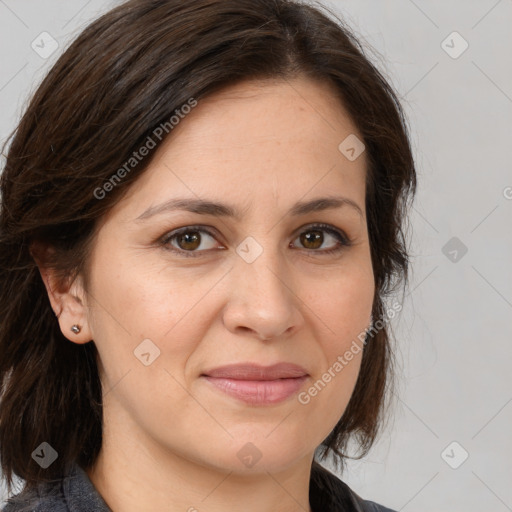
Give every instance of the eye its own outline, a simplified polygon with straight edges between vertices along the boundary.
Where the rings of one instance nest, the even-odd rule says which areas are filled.
[[[214,238],[214,234],[209,230],[200,226],[188,226],[172,232],[163,238],[162,244],[166,246],[170,245],[170,250],[186,257],[192,256],[193,257],[197,255],[193,252],[202,252],[197,250],[202,244],[203,238],[199,233],[206,233],[207,237]],[[177,248],[172,242],[176,239]],[[207,250],[213,247],[206,247]],[[205,249],[204,246],[201,248]]]
[[[310,226],[299,235],[295,240],[299,239],[301,244],[309,251],[317,252],[321,255],[332,254],[340,251],[352,245],[351,240],[342,232],[336,228],[325,224],[317,224]],[[327,233],[327,237],[334,239],[335,245],[329,249],[318,251],[317,249],[322,246],[326,238],[323,233]]]
[[[329,225],[323,224],[315,224],[302,231],[295,239],[299,241],[307,252],[317,253],[320,255],[326,255],[339,252],[352,245],[351,240],[341,231]],[[204,236],[200,234],[205,234],[207,238],[215,239],[215,234],[211,231],[203,226],[188,226],[171,232],[163,237],[159,242],[169,250],[185,257],[196,257],[206,250],[214,248],[215,244],[208,246],[208,242],[204,247]],[[327,240],[330,238],[334,240],[334,247],[332,243],[330,249],[319,250],[325,242],[326,238],[325,233],[327,233]],[[220,248],[225,249],[222,245]]]

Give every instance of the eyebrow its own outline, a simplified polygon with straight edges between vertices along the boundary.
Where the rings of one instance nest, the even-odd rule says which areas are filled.
[[[229,217],[240,221],[243,215],[236,207],[218,202],[208,200],[189,198],[175,198],[155,206],[150,207],[135,219],[136,223],[142,221],[159,214],[172,211],[181,210],[203,215],[209,215],[219,217]],[[364,215],[360,206],[354,201],[348,198],[339,196],[325,197],[319,198],[304,202],[298,202],[288,210],[287,215],[294,216],[299,216],[321,211],[339,208],[344,206],[349,207],[357,212],[362,219],[364,219]]]

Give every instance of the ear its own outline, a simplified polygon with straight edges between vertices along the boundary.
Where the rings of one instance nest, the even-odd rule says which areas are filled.
[[[71,341],[78,344],[83,344],[92,340],[91,330],[89,325],[88,316],[88,310],[86,298],[86,294],[81,275],[77,276],[73,282],[69,279],[64,281],[57,275],[56,271],[47,264],[49,254],[54,252],[53,248],[33,244],[30,249],[31,254],[38,267],[40,274],[45,285],[52,308],[58,319],[61,330],[64,336]],[[73,325],[77,325],[81,328],[79,333],[74,333],[71,329]]]

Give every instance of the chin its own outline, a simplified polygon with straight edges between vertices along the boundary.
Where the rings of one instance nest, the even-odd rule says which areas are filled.
[[[230,431],[233,436],[226,447],[222,447],[221,443],[213,441],[210,446],[222,449],[217,457],[212,451],[210,454],[215,461],[215,465],[220,469],[231,471],[242,474],[273,473],[285,471],[309,454],[314,452],[314,446],[305,445],[303,433],[296,436],[291,435],[287,430],[274,424],[271,429],[266,426],[263,432],[247,432],[243,435],[238,435],[234,432]]]

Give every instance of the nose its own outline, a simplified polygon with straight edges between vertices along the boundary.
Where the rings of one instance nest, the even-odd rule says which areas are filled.
[[[235,268],[231,271],[230,295],[223,312],[223,322],[226,328],[235,334],[240,335],[248,332],[263,341],[290,335],[300,329],[304,321],[300,306],[302,302],[297,294],[296,285],[292,280],[289,272],[283,270],[283,265],[276,264],[276,258],[267,256],[268,252],[264,251],[255,262],[249,263],[241,259],[235,263]]]

